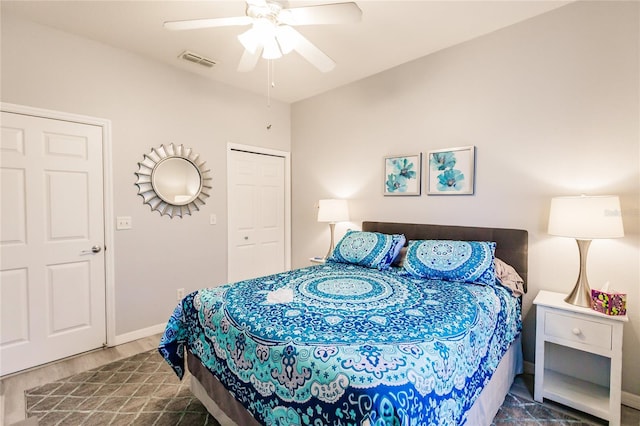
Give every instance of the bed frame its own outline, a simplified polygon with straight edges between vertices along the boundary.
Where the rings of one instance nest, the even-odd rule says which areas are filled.
[[[527,290],[528,249],[528,232],[524,230],[459,226],[452,226],[364,221],[362,225],[362,231],[377,232],[389,234],[404,234],[407,240],[434,239],[473,241],[496,241],[496,257],[513,266],[524,281],[524,289]],[[187,350],[187,361],[190,373],[190,387],[195,396],[200,399],[210,413],[224,426],[260,426],[257,421],[191,353]],[[516,374],[522,373],[522,353],[520,337],[518,338],[504,356],[495,372],[468,413],[467,425],[489,425],[495,416],[511,386]]]

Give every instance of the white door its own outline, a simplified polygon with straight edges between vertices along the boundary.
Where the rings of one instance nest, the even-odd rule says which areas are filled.
[[[106,342],[105,307],[105,284],[102,127],[6,112],[1,112],[1,151],[0,302],[0,376],[100,347]]]
[[[228,188],[228,281],[233,282],[284,271],[286,267],[285,256],[285,157],[232,150],[229,153]]]

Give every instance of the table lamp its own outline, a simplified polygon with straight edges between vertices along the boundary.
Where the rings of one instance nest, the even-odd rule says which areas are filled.
[[[331,239],[329,249],[325,257],[325,259],[330,256],[334,248],[334,232],[336,222],[349,221],[349,216],[347,200],[339,199],[325,199],[319,201],[318,215],[317,218],[318,222],[329,222]]]
[[[586,273],[586,262],[589,247],[592,239],[613,238],[623,237],[624,233],[620,209],[619,196],[583,196],[556,197],[552,198],[549,216],[548,233],[552,235],[575,238],[579,249],[580,261],[580,267],[577,281],[573,289],[565,299],[567,303],[579,306],[591,307],[591,292]]]

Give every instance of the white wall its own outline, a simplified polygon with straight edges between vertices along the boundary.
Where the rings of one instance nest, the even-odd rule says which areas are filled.
[[[620,194],[626,235],[623,239],[593,241],[589,254],[588,277],[595,287],[609,280],[616,289],[628,293],[629,323],[625,325],[623,364],[623,390],[640,396],[640,258],[639,45],[639,4],[635,2],[586,2],[576,3],[316,97],[292,105],[293,201],[293,267],[306,265],[310,256],[325,254],[329,242],[328,227],[315,221],[315,205],[318,199],[336,197],[349,199],[352,223],[337,225],[339,237],[348,226],[358,227],[363,220],[508,227],[529,230],[529,291],[524,300],[524,339],[525,359],[534,362],[535,314],[531,303],[540,289],[569,293],[578,276],[578,250],[574,240],[549,236],[546,230],[550,198],[557,195],[592,194]],[[476,191],[474,196],[383,197],[383,156],[467,145],[477,146]]]
[[[104,118],[112,121],[114,203],[114,216],[132,216],[133,230],[115,231],[115,258],[116,332],[119,336],[165,323],[176,304],[176,289],[183,287],[189,292],[202,287],[225,283],[227,258],[226,143],[230,142],[290,151],[290,105],[274,102],[267,111],[265,98],[219,84],[111,47],[35,24],[15,19],[5,13],[2,17],[2,53],[1,101]],[[171,219],[151,210],[137,194],[136,179],[137,164],[151,148],[168,143],[183,144],[201,155],[210,169],[214,187],[205,206],[193,216]],[[218,225],[208,225],[211,212],[217,214]],[[272,125],[271,131],[266,129],[267,119]]]

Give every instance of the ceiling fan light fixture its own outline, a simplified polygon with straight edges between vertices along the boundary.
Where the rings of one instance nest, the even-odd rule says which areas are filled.
[[[294,50],[295,46],[295,40],[294,33],[292,36],[292,28],[286,25],[279,25],[276,30],[276,38],[283,55],[289,54]]]
[[[274,22],[266,18],[256,18],[252,26],[258,38],[262,39],[275,37],[276,33],[276,26]]]
[[[262,56],[265,59],[277,59],[282,57],[282,53],[275,38],[264,39],[264,48]]]
[[[260,40],[256,32],[253,27],[245,32],[237,36],[238,39],[244,48],[248,51],[254,54],[261,45]]]

